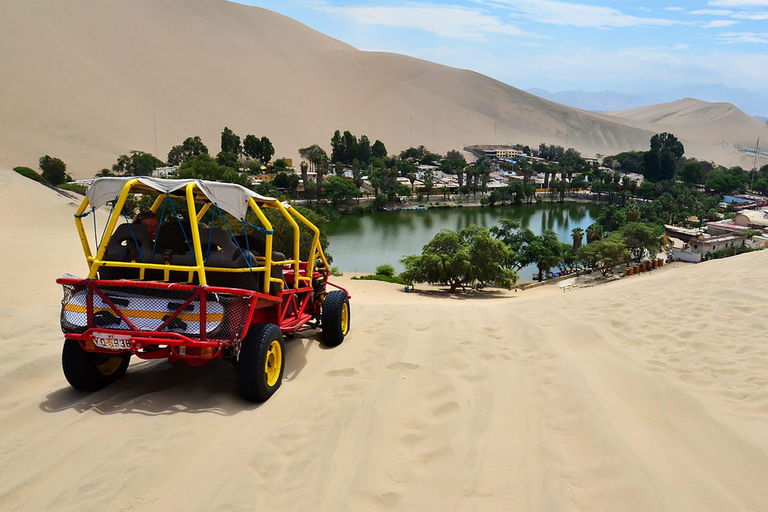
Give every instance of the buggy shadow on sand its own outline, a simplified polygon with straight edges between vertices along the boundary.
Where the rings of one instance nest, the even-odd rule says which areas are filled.
[[[239,185],[195,180],[114,177],[95,179],[74,217],[89,269],[87,278],[63,277],[56,281],[64,287],[60,322],[65,336],[62,360],[64,375],[72,387],[86,392],[101,389],[124,375],[132,355],[144,359],[167,359],[174,365],[202,366],[214,359],[228,359],[235,364],[237,388],[242,399],[264,402],[280,387],[285,367],[284,336],[311,329],[322,329],[322,342],[329,346],[340,345],[350,328],[350,296],[346,291],[328,282],[330,268],[321,247],[319,230],[291,206],[257,194]],[[132,194],[157,196],[151,208],[162,222],[153,241],[142,224],[130,222],[123,210]],[[94,256],[82,220],[103,205],[112,207]],[[274,232],[269,217],[282,219],[294,236],[286,254],[273,250]],[[303,232],[311,242],[302,259],[300,241]]]

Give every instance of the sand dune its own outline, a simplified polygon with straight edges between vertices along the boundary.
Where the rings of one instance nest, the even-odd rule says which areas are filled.
[[[673,102],[608,113],[609,115],[620,118],[640,128],[651,129],[673,133],[685,142],[687,155],[697,155],[701,158],[726,164],[721,155],[731,152],[733,146],[750,149],[754,149],[758,137],[765,139],[768,135],[768,125],[748,115],[730,103],[711,103],[689,98]],[[744,155],[730,162],[734,165],[741,165],[748,170],[752,168],[754,156]],[[712,138],[716,134],[722,135],[722,142]],[[717,126],[717,131],[712,130]]]
[[[555,104],[473,72],[451,68],[400,55],[359,51],[274,12],[220,0],[140,0],[103,2],[98,0],[5,0],[0,3],[0,52],[5,56],[0,66],[0,164],[9,168],[18,165],[34,166],[44,153],[63,158],[74,177],[88,177],[115,162],[117,156],[133,149],[152,152],[164,159],[170,148],[192,135],[200,135],[214,154],[219,151],[221,130],[226,125],[239,134],[268,135],[274,143],[277,156],[297,156],[298,148],[317,143],[326,146],[337,128],[384,141],[392,153],[420,143],[437,152],[482,143],[558,144],[575,147],[587,155],[646,148],[652,133],[667,130],[646,122],[639,125],[613,116],[595,114]],[[728,164],[739,159],[739,153],[721,142],[733,142],[730,130],[715,120],[704,123],[685,142],[690,154]]]
[[[0,175],[3,250],[0,256],[10,290],[0,300],[0,502],[6,510],[509,510],[760,510],[768,503],[768,442],[765,437],[768,402],[768,341],[764,335],[764,304],[768,297],[766,252],[659,271],[592,288],[563,292],[556,286],[521,292],[488,292],[483,299],[453,298],[429,288],[406,294],[393,284],[338,279],[352,294],[352,331],[341,347],[325,350],[311,334],[288,342],[286,379],[276,395],[260,407],[237,399],[232,366],[224,362],[201,368],[173,368],[163,362],[133,362],[125,378],[103,391],[85,395],[69,389],[59,367],[62,338],[58,322],[61,293],[53,280],[63,272],[83,274],[85,267],[72,220],[72,200],[5,170]]]

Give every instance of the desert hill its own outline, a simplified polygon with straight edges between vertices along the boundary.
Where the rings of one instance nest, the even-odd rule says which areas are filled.
[[[317,143],[327,146],[335,128],[382,140],[392,153],[420,143],[437,152],[479,143],[550,143],[576,147],[585,154],[610,153],[628,149],[644,149],[656,128],[653,123],[641,123],[566,107],[534,96],[479,74],[394,54],[361,51],[271,11],[220,0],[102,2],[97,0],[6,0],[0,3],[0,51],[5,56],[0,66],[0,166],[34,165],[43,153],[63,158],[75,177],[87,177],[113,163],[118,155],[134,149],[156,153],[163,160],[171,147],[190,135],[200,135],[213,153],[218,152],[221,129],[226,125],[240,135],[267,135],[274,143],[277,156],[297,156],[297,148]],[[730,136],[714,121],[701,125],[690,142],[681,136],[690,154],[728,164],[740,154],[720,144]]]
[[[608,113],[608,115],[618,117],[639,128],[648,129],[652,128],[660,132],[667,131],[686,141],[686,153],[711,155],[705,158],[721,163],[722,158],[716,157],[719,151],[728,151],[730,144],[753,150],[758,136],[764,140],[768,135],[768,125],[748,115],[730,103],[710,103],[691,98],[686,98],[678,101]],[[737,161],[747,169],[752,167],[752,157],[747,156]],[[715,134],[722,136],[721,147],[709,145],[705,141],[719,142],[711,139]]]

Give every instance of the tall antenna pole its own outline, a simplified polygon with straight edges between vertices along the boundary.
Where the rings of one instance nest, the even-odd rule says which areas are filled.
[[[759,136],[756,143],[755,158],[754,157],[752,176],[750,188],[751,191],[754,191],[753,186],[754,181],[754,177],[757,167],[757,160],[759,153]]]
[[[153,101],[153,118],[154,128],[155,144],[156,150],[155,154],[156,158],[160,158],[159,157],[157,138],[157,132],[156,117],[155,108],[155,104]]]

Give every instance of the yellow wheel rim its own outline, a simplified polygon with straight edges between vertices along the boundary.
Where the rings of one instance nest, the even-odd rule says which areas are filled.
[[[343,335],[347,334],[349,327],[349,305],[346,301],[342,306],[341,317],[341,330]]]
[[[122,357],[112,356],[107,356],[105,360],[100,363],[97,363],[97,367],[101,374],[106,375],[110,375],[117,371],[121,365],[122,361]]]
[[[281,373],[282,361],[282,353],[279,341],[275,340],[271,344],[267,353],[265,364],[265,376],[268,387],[274,386],[277,382]]]

